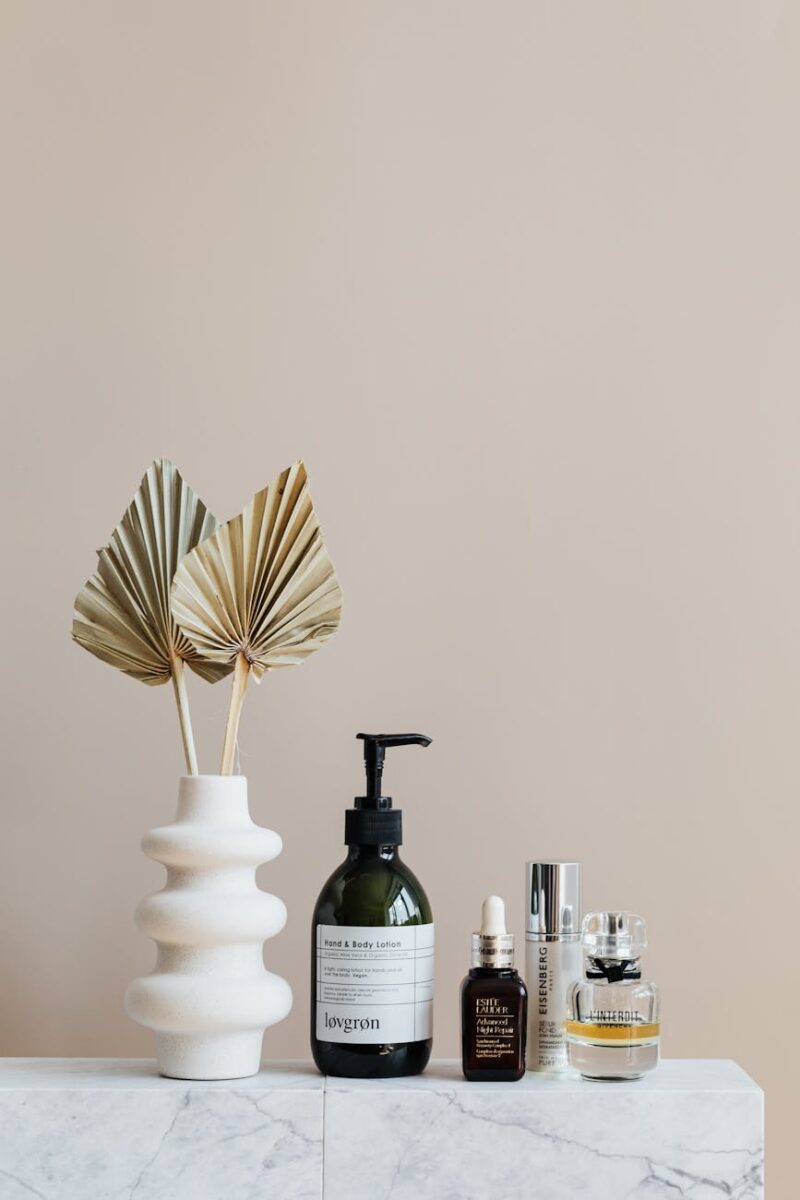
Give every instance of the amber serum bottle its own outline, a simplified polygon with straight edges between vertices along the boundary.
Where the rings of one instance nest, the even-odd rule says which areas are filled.
[[[490,896],[483,902],[481,930],[473,934],[471,968],[461,987],[462,1019],[462,1064],[464,1077],[469,1081],[519,1081],[525,1073],[525,1053],[527,1022],[527,992],[525,984],[514,968],[514,937],[506,931],[504,901],[496,896]]]

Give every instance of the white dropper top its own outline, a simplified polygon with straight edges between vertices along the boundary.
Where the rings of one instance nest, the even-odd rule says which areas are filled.
[[[505,918],[505,907],[503,899],[493,894],[483,901],[481,927],[472,937],[472,967],[508,968],[513,967],[514,943],[513,935],[507,932]]]
[[[496,895],[490,895],[483,902],[480,934],[485,937],[490,936],[501,936],[506,934],[505,907],[503,899]]]

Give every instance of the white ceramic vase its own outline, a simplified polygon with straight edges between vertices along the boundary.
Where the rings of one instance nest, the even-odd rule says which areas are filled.
[[[286,907],[280,899],[261,890],[255,882],[255,868],[279,855],[283,844],[278,834],[254,824],[249,817],[246,779],[242,776],[181,777],[176,822],[145,834],[142,844],[145,853],[166,867],[168,877],[162,890],[142,900],[136,912],[137,927],[158,944],[158,958],[153,973],[135,980],[126,991],[125,1006],[131,1018],[155,1031],[159,1072],[169,1077],[204,1080],[238,1078],[258,1073],[264,1029],[283,1019],[291,1010],[292,996],[288,982],[264,969],[262,942],[282,930],[286,920]]]

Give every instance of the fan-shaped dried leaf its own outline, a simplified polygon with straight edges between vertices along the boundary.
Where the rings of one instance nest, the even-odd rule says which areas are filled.
[[[338,629],[341,613],[341,590],[324,542],[308,488],[305,466],[299,461],[253,497],[243,512],[194,549],[177,568],[172,590],[172,615],[202,658],[230,667],[242,653],[257,680],[267,671],[297,664],[322,645]]]
[[[76,596],[72,635],[74,640],[99,658],[149,685],[165,684],[173,674],[174,659],[184,660],[202,677],[213,682],[228,674],[232,666],[220,661],[204,661],[191,641],[178,629],[170,610],[170,590],[176,569],[185,555],[220,526],[170,461],[158,459],[148,468],[137,492],[108,543],[98,554],[98,569]]]

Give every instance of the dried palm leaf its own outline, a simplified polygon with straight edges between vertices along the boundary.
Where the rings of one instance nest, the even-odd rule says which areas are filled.
[[[338,629],[341,613],[341,590],[322,537],[319,523],[310,497],[304,463],[297,462],[251,499],[244,511],[195,548],[178,567],[172,589],[172,613],[181,630],[205,661],[235,668],[221,769],[224,775],[232,771],[241,706],[250,673],[259,682],[264,672],[300,663]]]
[[[76,596],[72,635],[74,640],[99,658],[150,686],[173,682],[187,767],[191,774],[197,774],[197,762],[183,671],[184,662],[208,681],[214,682],[230,672],[230,664],[205,661],[177,626],[170,612],[170,591],[175,571],[182,558],[220,526],[170,461],[158,459],[148,468],[134,497],[107,545],[98,552],[98,569]]]

